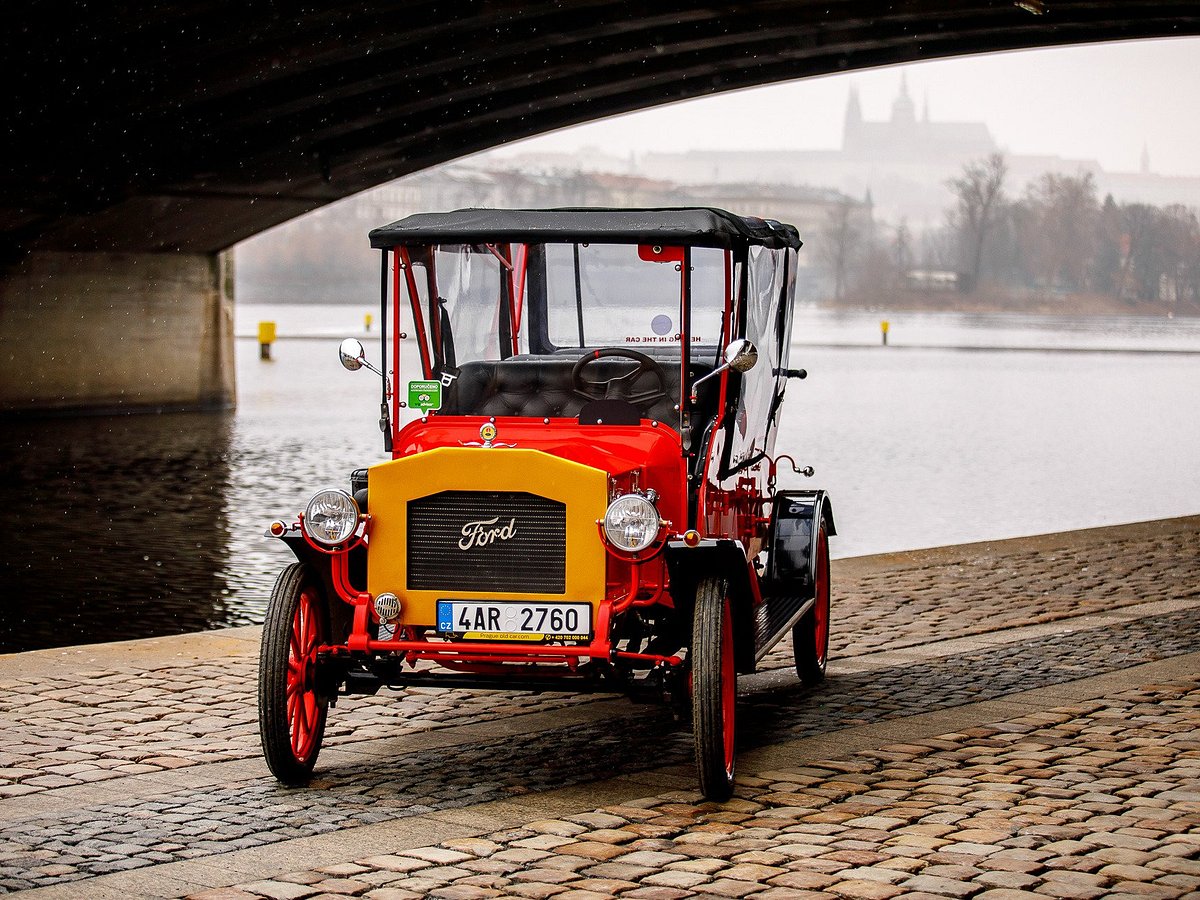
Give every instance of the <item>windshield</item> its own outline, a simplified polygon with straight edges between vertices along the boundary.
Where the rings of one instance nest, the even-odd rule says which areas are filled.
[[[654,354],[678,355],[681,338],[684,248],[652,245],[574,244],[451,244],[402,250],[400,288],[417,334],[425,378],[466,362],[509,359],[514,356],[553,354],[570,350],[623,347]],[[724,343],[727,303],[738,270],[726,250],[690,247],[690,329],[693,355],[715,359],[718,347]]]
[[[544,250],[548,342],[556,348],[612,346],[628,346],[648,352],[680,343],[680,306],[682,253],[679,248],[660,248],[623,245],[582,245],[545,245]],[[691,343],[715,348],[720,343],[726,287],[724,251],[695,247],[691,251]]]
[[[758,421],[769,431],[786,357],[796,250],[751,246],[740,250],[643,244],[497,242],[401,245],[384,254],[384,271],[392,301],[388,324],[395,338],[390,347],[390,419],[395,429],[427,416],[573,418],[584,424],[666,423],[679,432],[685,451],[720,418],[723,380],[707,378],[722,365],[722,350],[733,338],[748,337],[758,348],[763,364],[733,380],[738,412],[723,463],[727,468],[761,456]]]

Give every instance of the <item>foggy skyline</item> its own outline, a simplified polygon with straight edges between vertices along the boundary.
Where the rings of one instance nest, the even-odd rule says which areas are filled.
[[[908,64],[807,79],[691,100],[587,124],[510,144],[490,152],[501,157],[521,152],[570,151],[593,146],[617,155],[655,151],[679,152],[691,149],[840,149],[846,101],[852,86],[858,90],[865,120],[887,120],[904,74],[919,115],[927,99],[931,121],[984,121],[1004,152],[1096,161],[1109,172],[1138,172],[1144,147],[1148,151],[1151,173],[1200,177],[1200,38],[1181,38],[1031,50]]]

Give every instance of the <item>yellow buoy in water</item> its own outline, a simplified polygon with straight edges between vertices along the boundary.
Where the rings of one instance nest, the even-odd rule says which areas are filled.
[[[258,338],[260,346],[260,360],[271,361],[271,346],[276,339],[276,323],[272,321],[260,321],[258,324]]]

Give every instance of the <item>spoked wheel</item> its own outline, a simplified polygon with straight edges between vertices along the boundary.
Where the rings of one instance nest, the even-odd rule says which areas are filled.
[[[700,581],[696,591],[691,649],[692,705],[695,755],[701,791],[708,800],[723,801],[731,796],[734,777],[736,737],[736,676],[731,608],[724,579],[707,577]]]
[[[295,562],[283,570],[275,584],[263,629],[259,673],[259,724],[263,752],[271,772],[281,781],[290,785],[304,784],[309,779],[321,747],[329,702],[319,695],[316,688],[316,652],[319,645],[326,642],[328,631],[325,612],[318,589],[305,566]]]
[[[815,604],[793,627],[793,650],[797,674],[803,684],[816,684],[824,679],[828,660],[830,603],[829,549],[826,529],[823,523],[818,530],[815,566]]]

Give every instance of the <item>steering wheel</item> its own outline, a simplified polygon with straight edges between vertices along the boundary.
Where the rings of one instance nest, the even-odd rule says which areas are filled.
[[[617,399],[636,404],[642,404],[668,398],[665,373],[657,361],[640,352],[620,347],[609,347],[590,351],[576,362],[571,372],[572,386],[577,393],[589,399]],[[633,360],[637,365],[628,373],[603,380],[591,380],[583,376],[584,369],[594,361],[608,357],[619,357]],[[634,392],[633,386],[643,376],[652,376],[657,382],[656,388]]]

